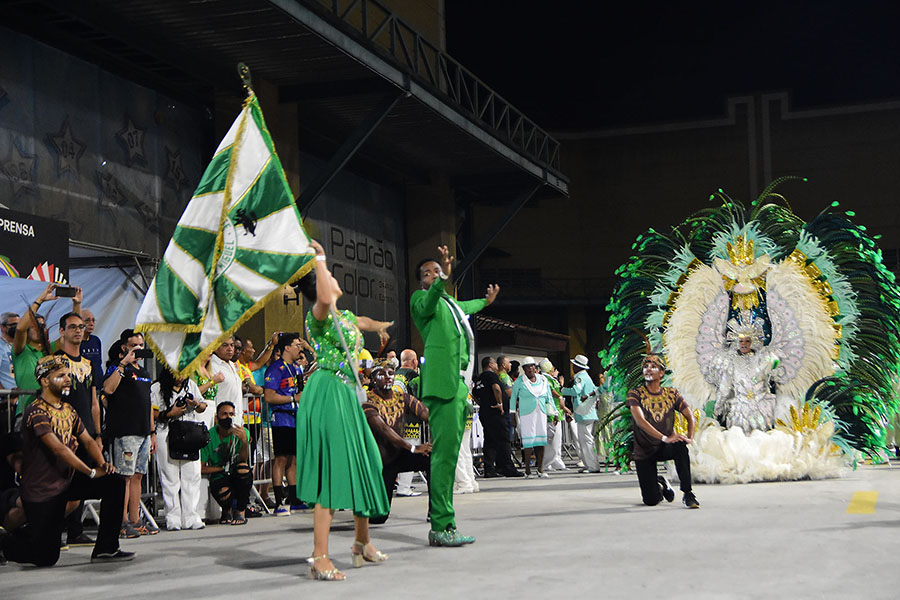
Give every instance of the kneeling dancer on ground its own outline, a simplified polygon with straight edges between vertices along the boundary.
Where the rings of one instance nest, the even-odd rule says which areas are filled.
[[[657,473],[657,463],[661,461],[674,460],[683,496],[683,503],[688,508],[700,508],[699,503],[692,491],[691,482],[690,458],[687,445],[691,443],[695,427],[695,420],[687,403],[675,387],[661,387],[661,380],[665,372],[664,358],[658,354],[647,354],[643,360],[642,368],[645,385],[629,391],[627,400],[634,422],[634,441],[633,454],[643,502],[650,507],[659,504],[664,497],[669,502],[673,501],[675,493],[665,478]],[[674,432],[675,410],[684,415],[688,423],[688,436]]]
[[[135,554],[119,550],[119,524],[124,505],[125,481],[103,457],[72,405],[63,400],[72,384],[68,362],[64,357],[52,355],[40,359],[34,369],[35,378],[41,386],[41,393],[25,410],[22,423],[23,457],[22,502],[28,525],[1,540],[3,554],[11,561],[51,567],[58,562],[67,501],[101,498],[100,523],[90,562],[113,562],[131,560]],[[89,468],[74,452],[82,444],[96,463],[96,468]]]
[[[394,387],[394,371],[391,366],[376,366],[371,375],[373,389],[367,391],[367,402],[362,405],[368,423],[378,445],[382,460],[382,473],[389,504],[392,500],[394,487],[398,474],[408,472],[423,472],[430,491],[430,463],[431,443],[413,444],[404,439],[402,435],[407,417],[415,418],[423,422],[428,422],[428,410],[423,403],[409,394]],[[370,517],[370,523],[377,524],[385,523],[389,515]]]

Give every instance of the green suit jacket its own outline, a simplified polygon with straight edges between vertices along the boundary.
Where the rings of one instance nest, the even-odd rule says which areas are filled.
[[[451,310],[441,298],[446,297],[457,304],[465,314],[473,314],[483,309],[487,304],[486,299],[480,299],[458,302],[449,297],[445,292],[446,281],[438,276],[428,290],[418,290],[413,293],[410,302],[412,318],[424,341],[424,361],[421,367],[419,392],[421,397],[436,397],[450,399],[455,397],[459,389],[460,373],[463,357],[460,356],[461,337],[466,334],[458,331]]]

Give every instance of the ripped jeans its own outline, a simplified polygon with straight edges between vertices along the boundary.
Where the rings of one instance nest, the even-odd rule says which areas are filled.
[[[242,462],[233,465],[231,473],[217,473],[218,478],[210,480],[209,487],[212,495],[223,511],[230,511],[233,503],[236,511],[241,512],[245,510],[249,502],[250,490],[253,480],[251,470],[247,463]]]
[[[122,436],[114,439],[112,446],[112,462],[119,474],[129,477],[135,473],[146,474],[147,472],[151,445],[150,436]]]

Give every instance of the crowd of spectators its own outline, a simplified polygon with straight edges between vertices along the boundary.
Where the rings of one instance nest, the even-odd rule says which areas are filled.
[[[252,340],[229,336],[188,378],[178,378],[153,360],[142,334],[126,328],[107,348],[105,369],[100,365],[104,344],[94,334],[95,314],[81,308],[82,291],[74,287],[72,310],[59,319],[57,340],[51,344],[41,305],[59,298],[53,283],[21,314],[0,314],[0,387],[32,391],[3,400],[3,434],[0,438],[0,555],[19,562],[51,566],[68,546],[93,546],[93,562],[130,560],[134,555],[118,548],[118,539],[158,534],[160,522],[169,531],[201,529],[210,524],[245,525],[249,518],[271,511],[278,517],[307,508],[296,496],[296,413],[302,399],[304,382],[317,365],[315,351],[299,332],[275,332],[258,354]],[[589,402],[595,392],[582,355],[573,360],[574,386],[562,388],[563,379],[548,360],[516,362],[501,356],[482,359],[481,372],[472,383],[472,394],[484,439],[483,477],[528,477],[534,468],[538,474],[566,469],[561,448],[564,427],[570,427],[583,471],[599,470],[591,426],[597,414],[578,406]],[[417,472],[428,485],[431,446],[427,437],[428,409],[417,399],[419,360],[412,348],[399,353],[390,349],[378,360],[364,349],[358,358],[368,397],[363,408],[380,450],[387,497],[421,495],[411,484]],[[83,529],[84,499],[101,499],[99,528],[94,540]],[[141,500],[158,485],[162,509],[154,519]],[[523,443],[523,455],[513,453],[513,441]],[[471,455],[461,452],[467,470],[471,473]],[[457,492],[478,490],[469,482]],[[156,483],[146,477],[154,471]]]

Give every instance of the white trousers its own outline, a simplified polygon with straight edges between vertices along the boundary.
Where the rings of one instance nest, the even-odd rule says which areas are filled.
[[[594,442],[593,429],[595,421],[576,422],[576,446],[579,457],[588,471],[600,471],[600,464],[594,448]]]
[[[170,458],[167,445],[168,427],[159,427],[157,431],[157,446],[156,459],[165,507],[166,525],[169,530],[200,528],[203,524],[198,508],[201,488],[200,461],[175,460]]]
[[[543,470],[562,470],[567,469],[563,461],[561,449],[562,443],[562,424],[558,422],[556,423],[548,423],[547,427],[548,439],[548,443],[545,449],[543,464]]]
[[[397,477],[397,494],[410,494],[412,491],[412,483],[415,472],[409,471],[405,472],[399,473]],[[418,438],[403,438],[409,443],[417,445],[421,444],[421,440]]]
[[[459,452],[455,474],[455,483],[454,490],[458,493],[470,493],[479,491],[479,486],[475,479],[472,459],[471,446],[471,430],[467,428],[464,432]]]

